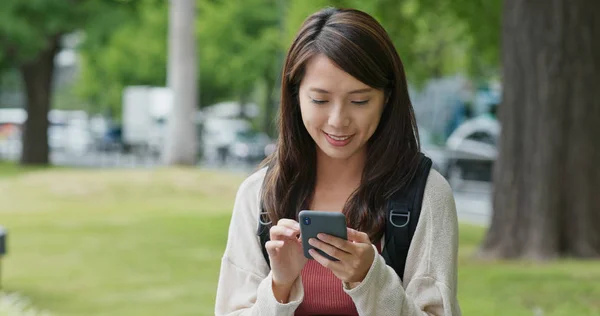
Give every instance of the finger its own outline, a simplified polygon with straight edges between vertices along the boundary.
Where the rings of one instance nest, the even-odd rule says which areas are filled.
[[[362,232],[360,232],[351,228],[348,228],[347,235],[348,233],[348,240],[356,242],[371,244],[370,238],[369,237],[366,233]]]
[[[318,239],[335,247],[342,250],[343,251],[349,253],[353,253],[353,247],[354,245],[350,242],[341,238],[334,236],[322,233],[319,233],[317,236]]]
[[[297,232],[295,230],[282,226],[276,225],[278,226],[272,226],[270,230],[270,239],[273,240],[278,240],[287,239],[291,238],[296,239]]]
[[[277,226],[282,226],[295,230],[299,232],[300,228],[299,223],[294,220],[285,218],[278,220]]]
[[[330,256],[343,261],[348,257],[349,253],[342,250],[331,245],[321,241],[315,238],[311,238],[308,243],[312,246],[321,250]]]
[[[284,245],[284,241],[278,240],[270,240],[265,243],[265,247],[269,256],[274,257],[277,253],[278,249],[282,247]]]
[[[337,272],[341,270],[341,265],[343,265],[339,262],[333,261],[323,256],[317,251],[313,249],[310,249],[309,252],[313,259],[323,266],[335,272]]]

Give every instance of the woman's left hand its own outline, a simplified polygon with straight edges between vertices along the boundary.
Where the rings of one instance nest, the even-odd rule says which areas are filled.
[[[331,256],[338,259],[340,261],[333,261],[326,258],[313,249],[308,250],[312,257],[323,266],[331,270],[340,280],[350,283],[359,283],[363,281],[373,262],[375,257],[375,251],[367,234],[348,228],[348,240],[325,234],[318,234],[318,239],[312,238],[308,241],[312,246],[321,250]]]

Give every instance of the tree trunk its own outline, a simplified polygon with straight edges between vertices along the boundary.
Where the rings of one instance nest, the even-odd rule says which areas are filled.
[[[22,145],[21,165],[49,165],[49,159],[48,128],[49,127],[48,116],[50,106],[52,91],[52,80],[54,69],[54,59],[60,48],[59,41],[61,35],[56,35],[49,39],[48,46],[39,53],[35,59],[25,63],[20,68],[20,70],[24,84],[26,95],[27,119],[24,126]]]
[[[173,94],[173,107],[168,122],[168,133],[165,146],[164,158],[166,165],[195,165],[197,161],[197,124],[196,119],[198,94],[196,42],[194,33],[196,13],[194,0],[170,0],[169,35],[169,55],[168,84]]]
[[[482,255],[486,257],[546,259],[569,256],[578,257],[600,257],[600,195],[596,191],[600,186],[600,112],[600,23],[600,2],[596,0],[560,0],[538,1],[505,0],[503,16],[503,102],[499,108],[499,115],[502,125],[499,156],[494,173],[494,212],[491,225],[482,248]]]

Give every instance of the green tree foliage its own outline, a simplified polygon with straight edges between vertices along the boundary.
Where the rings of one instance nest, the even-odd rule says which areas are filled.
[[[166,80],[167,59],[166,61],[168,21],[168,2],[160,0],[147,0],[140,3],[135,13],[131,13],[120,21],[111,21],[119,27],[105,27],[92,34],[88,34],[81,48],[82,74],[77,86],[78,93],[87,99],[93,110],[99,112],[109,110],[116,115],[120,114],[123,88],[128,85],[142,85],[165,86]]]
[[[210,105],[215,102],[229,99],[248,100],[256,85],[262,82],[275,80],[278,69],[277,59],[280,47],[279,15],[276,0],[248,0],[243,3],[230,1],[199,1],[197,23],[200,89],[199,98],[200,106]],[[128,85],[146,85],[165,86],[167,78],[167,57],[166,44],[168,11],[167,4],[163,1],[147,1],[140,4],[137,17],[128,21],[124,21],[116,31],[109,35],[105,41],[91,41],[83,48],[83,77],[79,86],[81,94],[100,108],[110,107],[119,113],[122,89]]]
[[[49,38],[78,30],[85,29],[95,36],[100,33],[96,30],[107,30],[126,15],[137,3],[133,0],[56,0],[52,1],[40,0],[3,0],[0,12],[0,65],[11,66],[17,66],[38,57],[39,52],[47,47]]]
[[[242,4],[238,1],[203,2],[198,24],[200,42],[201,66],[201,71],[207,74],[207,78],[214,80],[218,85],[230,87],[230,93],[242,99],[246,98],[251,92],[258,80],[272,79],[276,73],[276,60],[278,56],[280,40],[279,19],[276,0],[246,0]]]
[[[418,14],[422,15],[432,11],[433,7],[436,12],[443,12],[459,22],[461,26],[465,28],[465,33],[470,39],[467,62],[466,66],[472,76],[479,78],[486,78],[492,76],[497,76],[500,66],[500,50],[501,20],[502,0],[447,0],[443,1],[425,0],[419,1]]]
[[[301,24],[308,15],[327,6],[352,7],[366,11],[376,17],[388,31],[404,62],[410,81],[416,85],[432,77],[437,77],[470,69],[473,75],[483,75],[497,68],[499,19],[499,0],[487,1],[472,1],[460,0],[436,2],[429,0],[374,0],[370,1],[350,0],[249,0],[242,2],[234,0],[209,1],[199,0],[197,29],[199,47],[200,107],[222,100],[250,100],[257,86],[269,86],[269,82],[277,82],[281,64],[282,52],[286,50]],[[123,86],[137,84],[164,85],[166,81],[166,53],[167,7],[164,1],[148,0],[139,5],[137,17],[119,21],[117,29],[104,37],[90,38],[84,51],[84,74],[80,84],[80,91],[92,103],[103,107],[110,106],[119,112]],[[273,101],[273,88],[268,88],[266,104]]]
[[[197,23],[200,88],[200,106],[223,100],[249,101],[257,95],[264,95],[262,102],[268,110],[275,101],[282,54],[306,17],[325,6],[352,7],[366,11],[376,17],[388,31],[402,58],[410,81],[415,85],[431,77],[437,77],[469,69],[474,76],[487,76],[497,73],[499,49],[500,0],[455,0],[451,1],[415,0],[329,0],[198,0],[198,18]],[[167,2],[160,0],[4,0],[0,12],[0,69],[18,69],[24,79],[30,115],[43,117],[50,108],[51,90],[52,58],[60,48],[60,40],[63,35],[82,30],[86,37],[81,52],[82,73],[77,83],[77,90],[96,111],[112,109],[115,114],[120,113],[122,91],[126,85],[148,85],[165,86],[167,78]],[[29,136],[37,139],[35,149],[47,136],[42,127]],[[257,87],[262,87],[263,93],[254,93]],[[34,155],[46,156],[43,150]]]
[[[287,11],[286,22],[286,40],[284,44],[289,45],[300,26],[308,15],[327,6],[356,8],[372,15],[382,24],[389,34],[404,63],[409,80],[414,84],[419,84],[429,78],[458,72],[468,67],[472,40],[465,23],[454,14],[449,13],[438,5],[423,6],[419,0],[374,0],[370,1],[350,0],[340,0],[336,1],[318,0],[309,1],[297,0],[291,0]]]

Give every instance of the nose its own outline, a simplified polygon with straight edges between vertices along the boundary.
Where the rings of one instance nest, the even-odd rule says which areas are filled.
[[[350,126],[350,117],[346,107],[341,104],[338,104],[330,108],[332,109],[329,114],[328,124],[335,128],[342,128]]]

